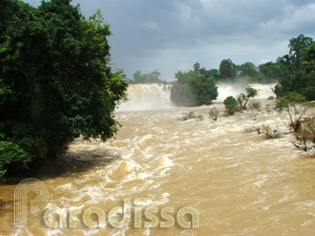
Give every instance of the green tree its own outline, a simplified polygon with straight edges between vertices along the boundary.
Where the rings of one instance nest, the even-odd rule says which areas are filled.
[[[246,106],[250,98],[252,98],[256,96],[257,96],[258,92],[256,89],[252,88],[246,88],[245,91],[246,91],[246,95],[242,93],[239,95],[237,99],[240,106],[240,109],[246,109]]]
[[[160,79],[161,74],[157,71],[159,70],[153,70],[152,72],[147,74],[143,74],[139,71],[135,72],[133,76],[133,81],[130,82],[138,84],[141,83],[165,83],[167,82]]]
[[[107,39],[110,34],[109,26],[103,23],[103,19],[99,10],[86,21],[77,7],[71,5],[69,0],[52,0],[48,2],[43,1],[38,8],[34,8],[29,5],[17,0],[10,0],[5,11],[13,13],[6,15],[5,28],[0,46],[0,82],[1,86],[0,95],[0,132],[5,135],[4,141],[16,149],[18,153],[26,153],[20,156],[29,156],[33,159],[39,157],[53,157],[71,140],[82,135],[87,139],[91,137],[105,140],[115,134],[119,125],[113,117],[113,112],[118,102],[125,97],[126,85],[122,71],[113,72],[109,65],[110,59],[109,45]],[[13,155],[12,162],[17,159]]]
[[[226,98],[223,103],[224,103],[225,107],[230,115],[234,114],[237,104],[237,100],[232,96],[230,96]]]
[[[236,75],[236,66],[232,61],[231,59],[224,59],[226,60],[222,60],[220,64],[220,69],[219,67],[220,74],[223,79],[233,79]]]
[[[293,59],[293,61],[297,69],[299,69],[302,61],[302,59],[304,52],[307,48],[313,41],[314,40],[310,37],[307,37],[302,34],[295,38],[290,39],[289,48],[290,48],[289,53],[290,57],[291,55]]]
[[[210,104],[218,95],[217,87],[215,85],[214,79],[207,77],[203,74],[202,75],[202,70],[197,71],[195,70],[191,70],[187,72],[183,72],[179,71],[175,76],[177,80],[174,84],[171,89],[171,98],[172,102],[176,105],[185,106],[197,106],[205,104]],[[196,64],[193,66],[196,67]]]
[[[258,66],[259,72],[263,75],[264,79],[264,81],[259,81],[262,82],[270,82],[277,81],[280,79],[281,69],[282,68],[280,64],[280,63],[267,62],[267,63],[262,64]]]
[[[201,67],[200,63],[196,62],[193,66],[195,72],[199,72],[201,68]]]
[[[211,104],[212,100],[213,100],[217,98],[218,94],[217,88],[213,80],[213,79],[201,76],[199,76],[193,80],[190,81],[190,85],[193,95],[193,105],[197,105],[198,106],[206,104]]]
[[[312,39],[301,34],[298,38],[294,38],[290,40],[290,54],[285,56],[280,59],[280,64],[284,66],[284,72],[279,83],[274,90],[278,97],[283,96],[292,92],[296,92],[304,96],[308,100],[315,100],[315,92],[314,67],[314,41],[312,44]]]
[[[304,73],[304,79],[302,83],[304,83],[301,88],[300,93],[308,100],[315,100],[315,50],[315,42],[314,42],[305,50],[302,62]]]
[[[241,76],[248,76],[253,78],[257,76],[258,74],[258,70],[256,66],[252,63],[251,62],[247,62],[239,66],[239,70],[241,71]]]

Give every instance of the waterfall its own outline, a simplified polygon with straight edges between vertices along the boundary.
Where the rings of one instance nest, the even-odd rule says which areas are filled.
[[[258,99],[267,98],[271,96],[275,96],[275,95],[271,89],[275,87],[276,83],[268,84],[257,84],[259,83],[253,84],[236,84],[220,83],[216,86],[218,86],[218,90],[219,94],[216,100],[216,102],[223,102],[228,96],[232,96],[236,98],[240,93],[245,93],[245,88],[247,88],[251,87],[257,89],[258,93],[258,95],[254,98],[260,98]]]
[[[164,84],[131,84],[128,86],[127,95],[128,101],[122,103],[118,105],[116,111],[120,112],[129,111],[135,111],[156,110],[167,109],[172,107],[170,97],[170,91],[172,85]],[[245,88],[252,87],[258,90],[258,96],[254,98],[267,98],[274,95],[271,89],[277,84],[238,84],[218,83],[218,90],[219,94],[215,102],[223,102],[228,96],[232,96],[237,97],[241,93],[245,93]]]
[[[127,95],[128,101],[122,103],[118,106],[117,111],[134,111],[153,110],[157,110],[166,109],[171,107],[170,95],[170,91],[171,85],[163,84],[131,84],[128,86]]]

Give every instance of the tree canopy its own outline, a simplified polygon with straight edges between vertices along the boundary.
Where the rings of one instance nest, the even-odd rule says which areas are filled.
[[[86,138],[99,137],[105,140],[114,135],[117,130],[118,124],[114,119],[113,112],[119,100],[124,99],[127,86],[124,80],[124,76],[120,70],[113,72],[109,65],[110,59],[110,49],[107,39],[110,34],[109,25],[105,24],[99,10],[92,16],[85,20],[78,7],[70,4],[71,0],[59,0],[43,1],[39,7],[35,8],[18,0],[5,0],[1,6],[1,13],[0,58],[1,67],[0,72],[0,150],[1,154],[11,146],[21,154],[10,157],[6,155],[1,155],[0,160],[0,169],[8,168],[15,161],[27,161],[41,157],[55,156],[58,151],[71,140],[82,135]],[[6,156],[10,159],[3,159]]]
[[[282,57],[279,61],[283,68],[284,73],[280,76],[280,83],[275,87],[275,92],[279,98],[293,92],[296,92],[302,95],[308,100],[315,100],[315,73],[314,75],[315,67],[315,43],[312,38],[301,35],[296,38],[291,38],[289,46],[289,54]]]
[[[154,70],[150,73],[144,74],[141,73],[143,72],[138,71],[133,74],[133,80],[130,80],[129,83],[133,83],[137,84],[142,83],[165,83],[167,82],[160,79],[161,75],[158,71],[159,70]]]
[[[175,76],[177,80],[174,84],[171,89],[171,98],[172,102],[176,105],[189,106],[197,106],[207,104],[211,104],[211,102],[217,98],[218,94],[217,88],[215,84],[215,80],[211,77],[208,77],[205,72],[204,68],[200,68],[200,64],[196,63],[194,66],[194,70],[191,70],[187,72],[183,72],[179,71]]]
[[[226,60],[222,60],[220,64],[220,70],[219,68],[220,74],[222,79],[233,79],[236,75],[236,66],[232,61],[231,59],[224,59]]]

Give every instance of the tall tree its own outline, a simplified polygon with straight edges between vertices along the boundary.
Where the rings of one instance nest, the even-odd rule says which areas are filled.
[[[225,59],[221,61],[219,70],[220,72],[221,77],[224,79],[233,79],[236,75],[236,66],[232,61],[231,59]]]
[[[297,69],[299,69],[301,64],[301,62],[304,52],[307,48],[313,41],[314,40],[310,37],[307,37],[302,34],[295,38],[290,39],[289,48],[290,48],[289,53],[290,56],[292,56],[294,63]]]
[[[124,98],[127,85],[124,81],[124,77],[121,71],[113,72],[109,65],[110,59],[110,53],[107,38],[111,33],[108,25],[104,24],[100,11],[85,21],[78,7],[71,5],[69,0],[52,0],[48,2],[43,1],[38,8],[34,8],[29,5],[17,0],[11,0],[5,10],[14,14],[7,15],[3,41],[0,45],[0,82],[1,86],[0,95],[0,139],[18,145],[25,152],[33,158],[39,157],[54,156],[65,144],[82,134],[85,138],[100,137],[104,140],[114,135],[117,130],[118,124],[113,117],[113,112],[118,101]]]

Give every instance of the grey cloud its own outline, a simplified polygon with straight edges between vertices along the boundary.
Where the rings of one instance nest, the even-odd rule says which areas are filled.
[[[87,1],[75,0],[73,4],[80,3],[84,15],[92,15],[98,7],[102,10],[106,22],[110,24],[113,34],[110,38],[110,43],[112,47],[112,60],[120,67],[125,68],[130,77],[135,70],[143,70],[154,67],[162,71],[172,71],[171,66],[193,63],[197,60],[198,55],[210,64],[217,64],[225,57],[235,58],[235,60],[244,60],[238,53],[243,50],[243,54],[248,56],[248,60],[258,60],[273,58],[275,51],[280,52],[287,50],[287,48],[276,49],[276,45],[281,46],[291,38],[303,33],[310,36],[314,35],[313,26],[315,10],[312,0],[238,0],[160,0],[91,0]],[[263,47],[272,48],[274,53],[259,55],[254,54],[264,52]],[[217,54],[200,55],[201,51],[213,50]],[[27,0],[32,3],[37,0]]]

